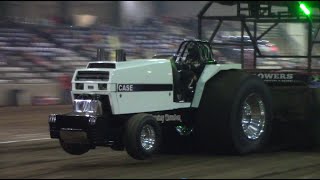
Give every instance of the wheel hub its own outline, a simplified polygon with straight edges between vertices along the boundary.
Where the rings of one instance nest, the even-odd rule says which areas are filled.
[[[265,107],[261,97],[254,93],[251,93],[245,100],[242,105],[242,116],[241,123],[243,131],[247,138],[253,140],[260,138],[264,131],[265,121],[266,123],[265,116]]]
[[[148,151],[152,150],[155,144],[156,138],[155,131],[153,127],[149,125],[145,125],[142,129],[140,137],[140,141],[143,149],[147,151]]]

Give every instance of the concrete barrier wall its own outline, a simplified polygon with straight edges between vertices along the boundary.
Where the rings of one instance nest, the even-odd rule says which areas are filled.
[[[6,106],[10,105],[10,91],[15,90],[13,89],[21,90],[21,91],[17,96],[17,103],[19,106],[22,105],[31,105],[32,103],[32,98],[35,96],[45,96],[61,98],[61,91],[59,86],[56,82],[51,84],[0,84],[0,106]]]

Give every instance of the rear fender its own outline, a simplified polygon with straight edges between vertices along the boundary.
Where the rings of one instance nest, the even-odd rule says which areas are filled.
[[[191,107],[195,107],[196,108],[199,106],[202,95],[206,82],[208,81],[219,72],[222,71],[234,69],[241,69],[241,64],[213,64],[211,65],[206,65],[197,83],[195,94],[192,102]]]

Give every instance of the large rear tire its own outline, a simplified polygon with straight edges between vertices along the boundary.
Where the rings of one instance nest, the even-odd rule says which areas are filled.
[[[213,150],[219,153],[245,154],[261,150],[268,140],[271,132],[272,109],[271,96],[269,89],[259,77],[237,70],[221,71],[206,83],[205,87],[198,110],[194,130],[197,142],[199,142],[198,147],[202,148],[207,147],[211,151]]]
[[[148,114],[143,113],[134,115],[127,121],[125,129],[124,140],[126,150],[129,155],[135,159],[139,160],[143,160],[151,157],[158,149],[161,142],[161,130],[160,126],[156,120],[153,116]]]

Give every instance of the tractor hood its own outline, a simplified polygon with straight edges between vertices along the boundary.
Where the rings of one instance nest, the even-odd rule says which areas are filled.
[[[75,73],[73,78],[73,82],[77,82],[82,81],[91,82],[96,81],[117,84],[172,84],[172,70],[170,61],[165,59],[138,59],[134,60],[119,62],[102,61],[90,62],[85,69],[77,69]],[[96,77],[105,75],[105,78],[97,78]],[[85,78],[87,77],[91,77],[96,79]]]
[[[95,62],[90,62],[86,68],[76,70],[72,82],[72,89],[73,99],[77,99],[78,95],[90,97],[86,95],[99,95],[99,97],[108,97],[109,101],[101,101],[102,104],[109,102],[113,114],[124,114],[140,112],[151,112],[161,110],[168,110],[177,108],[177,106],[182,107],[190,107],[190,103],[184,104],[173,104],[173,87],[172,66],[170,60],[162,59],[146,59],[144,60],[135,60],[116,62],[105,61]],[[84,101],[80,101],[80,103],[87,103]]]
[[[170,61],[165,59],[150,59],[148,60],[134,60],[122,62],[115,62],[116,66],[116,67],[111,76],[112,76],[112,81],[113,83],[146,84],[172,84],[172,70]]]

